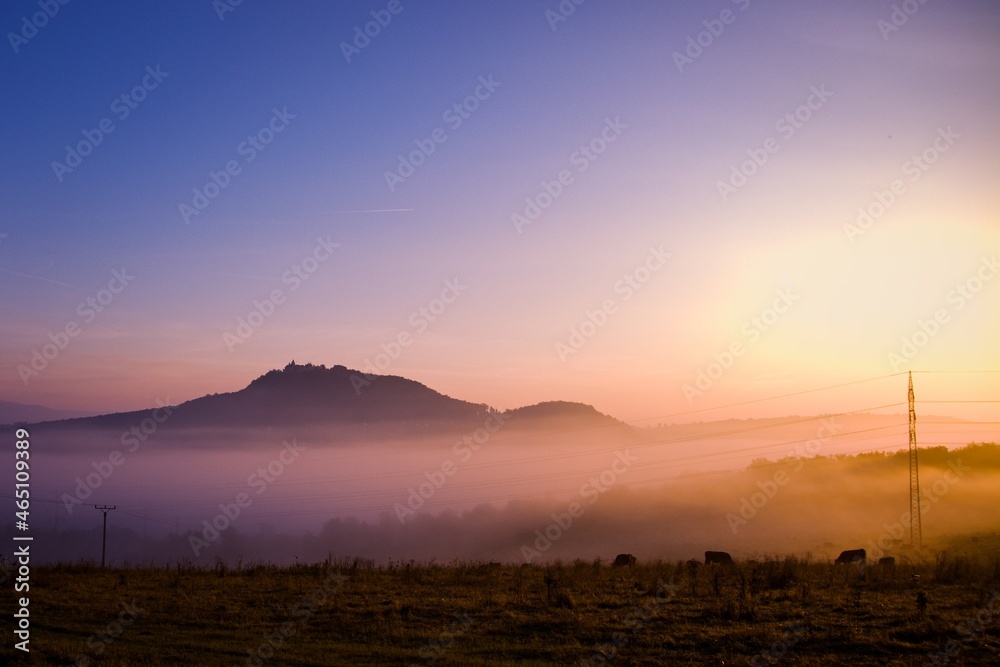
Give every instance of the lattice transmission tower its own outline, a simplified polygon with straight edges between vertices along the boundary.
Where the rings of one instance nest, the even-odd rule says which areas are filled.
[[[911,544],[918,548],[922,547],[922,530],[920,504],[918,460],[918,454],[916,436],[916,422],[915,405],[912,372],[910,372],[908,382],[909,441],[909,489],[910,511],[910,530]]]

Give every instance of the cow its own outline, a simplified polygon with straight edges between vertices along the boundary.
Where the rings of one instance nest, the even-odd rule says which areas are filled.
[[[708,565],[712,564],[727,565],[733,565],[734,563],[730,554],[726,552],[706,551],[705,554],[705,564]]]
[[[612,565],[614,567],[634,567],[638,561],[635,556],[631,554],[618,554],[616,557]]]
[[[880,558],[878,562],[879,567],[889,569],[894,568],[896,564],[895,558],[891,556],[886,556]]]
[[[836,560],[834,564],[840,564],[857,563],[866,564],[866,551],[863,549],[856,549],[852,550],[846,550],[841,553]]]

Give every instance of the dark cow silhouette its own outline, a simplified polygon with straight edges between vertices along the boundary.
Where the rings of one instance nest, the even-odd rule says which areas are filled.
[[[636,557],[631,554],[618,554],[616,557],[612,565],[615,567],[631,567],[636,565],[637,561]]]
[[[880,567],[891,568],[895,567],[896,562],[894,557],[889,556],[879,558],[878,564]]]
[[[733,560],[730,554],[726,552],[712,551],[705,551],[705,564],[707,565],[711,564],[730,565],[734,564]]]
[[[836,560],[834,564],[842,564],[855,563],[859,562],[865,565],[866,561],[866,551],[863,549],[856,549],[852,550],[846,550],[841,553]]]

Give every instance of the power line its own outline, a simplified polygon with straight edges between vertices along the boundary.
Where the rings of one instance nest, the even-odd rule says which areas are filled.
[[[691,410],[664,415],[657,417],[652,417],[641,420],[636,420],[624,423],[632,424],[660,419],[717,410],[734,407],[739,407],[752,404],[785,398],[793,397],[810,393],[860,384],[904,375],[904,372],[890,374],[828,386],[757,399],[724,405]]]
[[[916,403],[921,404],[925,403],[946,404],[989,404],[1000,403],[1000,400],[917,400]]]
[[[706,455],[699,454],[658,460],[656,467],[663,467],[667,464],[706,462],[717,460],[732,460],[731,453],[742,452],[761,451],[803,442],[803,437],[787,441],[728,450]],[[529,478],[521,476],[515,479],[507,479],[495,480],[489,483],[449,484],[449,488],[462,489],[476,487],[501,485],[519,481],[555,479],[585,475],[591,472],[601,472],[603,468],[589,470],[577,470],[567,474],[536,475]],[[480,469],[515,465],[520,466],[545,461],[578,456],[590,456],[611,451],[611,449],[568,454],[560,454],[474,466],[465,466],[461,469]],[[347,500],[386,495],[390,491],[376,491],[374,492],[351,492],[314,495],[294,498],[295,502],[327,500]],[[700,439],[715,437],[716,432],[692,437],[635,443],[629,447],[649,446],[657,444],[687,442]],[[902,423],[881,426],[835,434],[830,437],[841,439],[847,436],[895,428],[902,428]],[[312,479],[288,481],[282,486],[301,485],[311,485],[340,481],[335,478],[317,477]],[[383,477],[413,477],[425,471],[419,470],[391,474]],[[137,517],[169,524],[173,522],[129,511]],[[190,501],[189,506],[203,506],[202,501]],[[227,485],[219,488],[242,488],[242,485]],[[39,502],[62,502],[38,499]],[[789,422],[769,426],[786,426]],[[116,491],[129,491],[119,487]],[[0,497],[13,497],[1,493]],[[134,488],[150,488],[149,485]],[[749,429],[739,429],[740,433]],[[963,444],[961,443],[943,443],[947,444]],[[953,425],[946,422],[942,424]]]
[[[625,422],[615,421],[611,423],[551,431],[526,433],[490,439],[491,446],[528,438],[535,439],[625,425],[639,424],[661,419],[743,406],[856,385],[900,376],[908,373],[901,372],[719,406],[690,410]],[[814,417],[776,420],[772,423],[751,425],[746,427],[686,436],[652,440],[624,445],[630,448],[640,448],[687,443],[708,439],[719,438],[820,420],[825,417],[838,417],[902,406],[903,402]],[[706,455],[696,454],[658,461],[646,469],[654,469],[687,462],[705,462],[736,459],[731,454],[775,448],[804,441],[799,438],[788,442],[733,449]],[[481,470],[518,465],[522,466],[545,461],[595,455],[620,450],[620,446],[565,454],[554,454],[510,461],[491,462],[462,466],[463,470]],[[328,494],[292,498],[296,502],[312,502],[355,499],[384,496],[385,492]],[[585,471],[574,471],[569,473],[546,474],[519,478],[523,481],[552,480],[589,473]],[[518,480],[493,480],[489,483],[450,484],[449,488],[460,489],[504,485]],[[287,486],[336,482],[339,478],[325,476],[304,480],[287,481]],[[373,477],[373,480],[421,475],[425,470],[391,472]],[[943,400],[939,401],[917,401],[923,403],[961,404],[1000,403],[994,400]],[[884,426],[831,435],[836,438],[868,432],[902,427],[892,424]],[[121,507],[124,513],[143,519],[170,525],[176,522],[145,515]],[[996,425],[1000,422],[932,422],[924,423],[946,425],[952,427],[967,425]],[[370,457],[370,453],[351,456],[327,457],[316,459],[335,461]],[[1000,371],[912,371],[916,373],[995,373]],[[35,502],[64,504],[63,501],[34,498]],[[325,509],[307,513],[340,513],[339,510]],[[497,498],[508,499],[531,497],[522,494]],[[678,478],[670,477],[641,482],[644,484]],[[353,508],[345,511],[371,511],[361,508]],[[0,493],[0,497],[13,499],[12,495]],[[128,487],[117,487],[115,491],[127,491]],[[150,489],[152,485],[143,485],[138,489]],[[238,485],[221,485],[217,488],[234,487]],[[716,474],[729,471],[713,471],[708,474]],[[200,487],[205,485],[194,484],[187,486]],[[175,489],[179,485],[164,485]],[[189,504],[201,506],[201,501]],[[306,513],[288,513],[281,516]],[[487,503],[493,499],[482,499]]]
[[[955,374],[996,373],[1000,373],[1000,370],[913,370],[909,373],[932,374]],[[903,374],[905,373],[897,373],[897,375]]]
[[[175,522],[145,515],[132,511],[123,508],[119,508],[123,513],[131,515],[142,519],[165,524],[170,525],[174,525]]]
[[[270,504],[332,502],[373,497],[377,498],[390,496],[398,498],[398,491],[383,491],[381,492],[356,492],[325,494],[272,499]],[[701,459],[706,461],[710,458],[731,460],[737,457],[728,456],[735,452],[748,451],[792,445],[802,442],[802,437],[780,443],[730,450],[705,457],[681,457],[659,462],[650,468],[659,468],[696,459]],[[395,506],[377,505],[375,506],[355,507],[339,510],[326,507],[309,510],[300,510],[288,512],[275,512],[254,515],[261,517],[288,516],[301,516],[385,510],[391,510]],[[515,493],[498,496],[482,497],[466,501],[444,501],[426,502],[426,506],[440,506],[485,502],[489,502],[537,497],[538,493]],[[458,490],[506,485],[513,481],[525,480],[495,480],[490,482],[474,482],[463,484],[449,484],[447,488]],[[841,438],[846,436],[898,427],[902,425],[889,425],[836,434],[831,437]],[[543,475],[533,477],[531,481],[542,479],[553,479],[586,475],[589,471],[576,471],[567,474]],[[674,480],[676,475],[637,483],[643,485]],[[708,474],[721,474],[734,472],[730,470],[712,471]],[[553,493],[568,493],[573,489],[553,491]],[[191,506],[203,506],[202,502],[191,502]],[[603,467],[589,472],[604,471]]]
[[[327,516],[376,511],[393,511],[395,504],[354,507],[341,509],[328,507],[287,512],[272,512],[253,515],[259,518],[326,515]],[[700,458],[706,462],[711,458],[719,460],[734,460],[741,457],[725,456],[734,453],[792,445],[802,442],[802,437],[784,442],[725,451],[703,457],[683,457],[659,462],[649,468],[659,468]],[[318,495],[314,496],[272,499],[271,504],[280,504],[284,502],[306,503],[342,501],[365,497],[385,497],[395,492],[379,492]],[[537,492],[498,495],[465,500],[426,501],[424,507],[456,506],[535,498],[540,497]],[[735,470],[717,470],[662,477],[634,483],[630,486],[643,486],[716,475],[735,474]],[[503,485],[511,480],[499,480],[488,484],[479,482],[460,485],[449,484],[448,488],[462,490],[467,488]],[[119,506],[123,511],[136,517],[171,525],[175,522],[130,511]],[[882,426],[837,434],[830,437],[841,437],[890,428],[895,425]],[[586,475],[588,471],[576,471],[572,473],[539,477],[545,479],[560,477]],[[559,495],[574,492],[576,488],[552,490],[547,495]],[[36,498],[37,502],[61,503],[61,501]],[[952,445],[961,443],[925,443],[925,445]],[[780,461],[757,467],[783,465]],[[203,502],[191,502],[190,506],[203,506]],[[864,453],[868,448],[862,448],[854,453]],[[14,498],[7,494],[0,494],[0,497]]]
[[[704,433],[700,434],[634,442],[587,450],[583,452],[573,452],[543,455],[509,461],[503,461],[463,465],[462,470],[477,470],[516,465],[528,465],[536,463],[594,455],[615,453],[624,446],[637,449],[659,445],[672,445],[724,437],[818,421],[824,418],[833,418],[904,405],[903,402],[869,407],[843,412],[811,417],[791,418],[771,423],[750,425],[745,427]],[[366,475],[365,480],[385,479],[395,477],[415,477],[424,474],[427,469],[412,469],[412,470],[372,475]],[[153,485],[145,484],[133,487],[117,487],[118,490],[162,488],[202,488],[202,484],[195,483],[186,485],[168,484]],[[554,432],[544,432],[539,434],[528,434],[511,438],[490,439],[490,447],[499,446],[506,442],[527,437],[536,438],[545,438]],[[324,475],[311,479],[317,482],[335,483],[339,478]],[[326,460],[339,461],[342,457],[313,457],[312,463]],[[236,483],[216,486],[216,488],[244,488],[245,484]],[[693,461],[698,460],[701,456],[695,455],[689,458]],[[370,459],[370,454],[360,456]],[[298,483],[299,480],[285,484]]]

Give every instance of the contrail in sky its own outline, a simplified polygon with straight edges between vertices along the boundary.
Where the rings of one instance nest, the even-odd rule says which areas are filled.
[[[58,281],[43,277],[35,276],[5,269],[0,268],[0,271],[14,275],[26,278],[47,282],[80,291],[85,291],[83,288]]]
[[[410,208],[404,208],[402,209],[378,209],[356,210],[351,210],[335,211],[332,213],[368,213],[391,212],[401,212],[412,211],[416,209]]]

